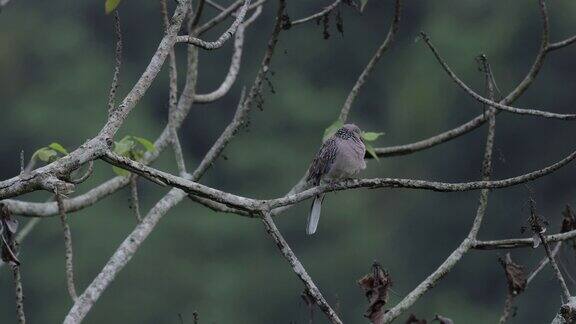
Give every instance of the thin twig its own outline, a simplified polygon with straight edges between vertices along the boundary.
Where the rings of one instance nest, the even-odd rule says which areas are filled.
[[[534,240],[533,238],[514,238],[512,239],[508,239],[485,241],[478,241],[474,242],[473,249],[483,250],[502,249],[506,249],[523,248],[532,247]],[[568,232],[545,236],[547,242],[557,242],[571,240],[576,238],[576,229]]]
[[[396,35],[399,29],[402,8],[402,4],[401,0],[396,0],[395,3],[394,16],[389,30],[385,39],[368,63],[367,65],[361,73],[352,89],[348,95],[342,108],[339,117],[342,122],[346,121],[351,108],[359,92],[365,83],[383,54],[390,48],[396,37]]]
[[[237,29],[244,19],[250,5],[250,0],[245,0],[244,4],[241,8],[239,13],[232,25],[215,41],[209,42],[190,35],[186,36],[178,36],[176,39],[177,42],[185,42],[207,50],[217,49],[223,46],[226,41],[232,37],[236,33]]]
[[[514,296],[508,291],[505,299],[504,308],[501,316],[498,323],[502,324],[506,323],[510,316],[512,315],[513,311],[513,302]]]
[[[140,212],[140,208],[138,190],[137,184],[138,176],[136,175],[130,175],[130,187],[131,191],[130,206],[135,216],[135,217],[139,223],[142,221],[142,217]]]
[[[206,94],[197,94],[194,98],[195,102],[200,103],[205,103],[212,102],[222,97],[228,93],[235,81],[238,75],[240,68],[243,49],[244,37],[244,31],[246,26],[245,22],[238,27],[235,38],[234,47],[234,51],[232,56],[230,65],[229,70],[224,80],[218,88],[218,89]]]
[[[24,299],[20,267],[19,265],[14,264],[12,267],[15,289],[15,298],[16,304],[17,320],[19,324],[25,324],[26,322],[24,308]]]
[[[374,149],[379,157],[404,155],[413,153],[439,145],[466,134],[482,125],[487,119],[484,113],[479,115],[467,122],[457,127],[426,139],[412,143],[401,145]],[[539,50],[533,63],[530,69],[523,79],[518,84],[506,97],[499,101],[500,104],[509,105],[518,99],[534,82],[546,58],[546,48],[548,47],[549,33],[549,25],[545,2],[540,0],[540,9],[542,21],[542,30]],[[502,111],[498,110],[497,114]],[[371,154],[368,158],[372,158]]]
[[[65,270],[67,282],[67,286],[68,292],[73,301],[76,301],[78,297],[76,291],[74,280],[73,257],[73,248],[72,244],[71,231],[69,225],[67,221],[66,211],[64,206],[62,194],[55,192],[55,198],[59,208],[61,224],[63,228],[65,248]]]
[[[192,29],[196,28],[199,22],[203,12],[205,1],[206,0],[198,0],[196,8],[193,13],[195,14],[191,17],[190,25]]]
[[[539,232],[538,235],[541,241],[544,248],[550,264],[553,270],[560,285],[563,297],[565,302],[569,302],[571,295],[561,272],[556,262],[545,236],[544,236],[542,232]]]
[[[576,35],[561,41],[549,44],[546,50],[548,51],[552,51],[571,45],[571,44],[576,42]]]
[[[527,285],[531,284],[530,283],[538,274],[549,262],[549,260],[548,256],[545,256],[538,264],[536,268],[528,275],[527,280]],[[559,241],[560,242],[557,242],[551,254],[554,258],[558,253],[559,252],[563,242]]]
[[[342,0],[335,0],[333,3],[324,8],[320,11],[307,17],[295,20],[290,23],[290,27],[298,25],[324,17],[324,16],[329,14],[333,10],[340,4]]]
[[[108,103],[108,110],[110,115],[115,107],[115,103],[116,93],[118,86],[121,65],[122,63],[122,51],[123,47],[121,27],[120,23],[120,19],[118,10],[114,10],[114,28],[116,40],[115,59],[115,64],[113,76],[109,92]]]
[[[186,167],[180,142],[177,131],[176,122],[176,117],[178,101],[178,89],[177,70],[175,49],[171,49],[168,59],[169,67],[169,100],[168,125],[171,135],[171,142],[179,172],[181,175],[186,173]],[[166,34],[170,26],[168,15],[166,0],[160,0],[161,10],[161,14],[165,30]],[[199,16],[197,11],[194,17]],[[202,5],[202,0],[200,2]]]
[[[222,10],[219,14],[204,24],[199,27],[194,29],[194,34],[200,35],[209,30],[227,18],[231,16],[237,18],[238,16],[235,11],[245,0],[237,0],[226,8]],[[258,0],[247,9],[249,10],[254,9],[264,4],[268,0]]]
[[[492,106],[499,109],[518,114],[527,115],[540,116],[538,117],[551,118],[565,120],[571,120],[576,119],[576,114],[561,114],[535,109],[523,109],[510,106],[493,101],[481,96],[465,84],[450,68],[431,42],[429,37],[425,33],[421,32],[421,37],[428,46],[440,64],[453,81],[472,97],[476,100],[484,104]]]
[[[94,162],[89,160],[87,169],[84,174],[80,176],[81,177],[75,179],[70,176],[68,180],[72,183],[74,184],[78,184],[82,183],[88,179],[91,175],[93,173],[94,167]]]
[[[320,309],[328,318],[333,323],[342,323],[338,316],[327,302],[307,272],[279,231],[275,225],[271,217],[269,211],[263,215],[262,220],[267,233],[274,241],[276,245],[286,260],[289,262],[292,269],[299,278],[305,285],[308,295],[313,299]]]

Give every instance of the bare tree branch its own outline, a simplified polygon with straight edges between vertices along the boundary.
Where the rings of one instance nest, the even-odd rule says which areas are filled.
[[[471,120],[455,128],[431,137],[427,139],[408,144],[383,148],[376,148],[375,151],[381,157],[403,155],[409,154],[432,147],[463,135],[481,126],[487,119],[485,114],[481,114]],[[544,62],[546,55],[546,48],[548,47],[549,31],[547,13],[545,5],[542,0],[540,4],[540,9],[542,20],[542,33],[541,37],[540,48],[530,69],[526,75],[518,85],[503,99],[499,103],[505,105],[511,104],[521,96],[535,80]]]
[[[399,316],[407,309],[413,305],[422,295],[430,289],[446,274],[451,270],[470,249],[475,241],[485,215],[487,206],[489,190],[484,188],[480,194],[476,215],[468,235],[462,242],[439,267],[415,288],[401,301],[394,307],[384,314],[382,319],[382,323],[389,323]],[[492,157],[495,133],[495,110],[492,106],[488,106],[487,113],[489,122],[482,166],[482,181],[489,181],[492,171]],[[490,98],[494,98],[494,86],[490,69],[485,57],[481,56],[482,58],[483,70],[485,74],[487,94]]]
[[[223,46],[226,41],[232,37],[236,32],[239,26],[242,22],[248,10],[251,0],[245,0],[244,4],[241,8],[239,13],[234,22],[216,41],[208,42],[192,36],[191,35],[185,36],[178,36],[176,39],[177,42],[185,42],[207,50],[217,49]]]
[[[546,255],[539,263],[535,269],[528,275],[527,280],[527,285],[529,285],[532,281],[545,266],[549,263],[549,259]],[[554,257],[558,254],[562,245],[563,241],[558,241],[560,242],[557,242],[553,250],[552,251],[551,256]]]
[[[533,246],[534,240],[533,238],[515,238],[513,239],[507,239],[487,241],[478,241],[474,242],[473,247],[475,249],[482,250],[503,249],[524,248]],[[570,240],[576,238],[576,230],[568,232],[545,236],[546,242],[556,242]]]
[[[475,92],[462,81],[455,74],[441,57],[436,49],[432,44],[428,36],[422,32],[421,36],[445,71],[452,79],[459,86],[472,97],[481,103],[489,105],[499,109],[518,114],[538,116],[546,118],[552,118],[566,120],[571,120],[576,119],[576,114],[565,114],[551,113],[551,112],[533,109],[523,109],[510,106],[495,102],[483,97]]]
[[[108,103],[108,112],[110,116],[115,107],[115,103],[116,93],[118,86],[121,65],[122,63],[122,50],[123,46],[122,37],[122,33],[120,23],[120,19],[118,10],[114,10],[114,28],[116,40],[115,59],[115,65],[113,74],[113,78],[111,84],[109,92]]]
[[[576,42],[576,35],[561,41],[549,44],[546,50],[549,51],[553,51],[570,45],[575,42]]]
[[[348,95],[338,118],[343,121],[347,120],[349,112],[359,92],[374,69],[376,65],[382,56],[390,47],[394,41],[399,28],[401,16],[402,6],[401,0],[396,0],[395,2],[394,17],[386,37],[384,41],[377,50],[367,65],[358,78],[352,89]],[[339,3],[339,0],[335,1]]]
[[[290,26],[294,26],[298,25],[324,17],[326,15],[330,14],[330,12],[336,8],[341,2],[341,0],[335,0],[333,3],[324,8],[320,11],[307,17],[295,20],[291,22]]]
[[[138,189],[137,184],[138,176],[136,175],[130,175],[130,192],[131,190],[130,206],[135,216],[135,217],[139,223],[142,221],[142,216],[141,216],[139,200]]]
[[[200,103],[206,103],[215,101],[220,98],[227,94],[230,89],[234,83],[237,77],[240,67],[241,62],[243,45],[244,41],[244,37],[245,23],[240,24],[236,33],[234,45],[234,51],[232,56],[229,70],[224,80],[221,84],[218,89],[206,94],[197,94],[194,98],[195,102]]]
[[[274,241],[276,245],[285,258],[289,263],[294,272],[304,284],[309,295],[332,323],[342,323],[338,316],[327,302],[303,266],[285,240],[275,225],[268,211],[263,216],[262,220],[268,234]]]
[[[177,70],[175,50],[172,48],[169,54],[169,97],[168,128],[170,129],[171,137],[170,142],[171,142],[179,172],[182,175],[186,173],[186,167],[180,142],[178,137],[175,117],[178,101],[178,87]],[[160,9],[165,31],[167,33],[170,26],[167,7],[166,0],[160,0],[161,11]],[[198,17],[200,13],[196,12],[194,18]],[[140,219],[139,210],[137,214],[139,221]],[[203,1],[201,0],[199,6],[202,6]],[[134,198],[135,189],[132,190]]]
[[[63,322],[67,324],[80,322],[87,314],[103,292],[114,279],[118,273],[131,259],[134,254],[159,221],[171,208],[175,206],[186,197],[186,193],[178,189],[172,189],[152,208],[143,220],[123,242],[111,257],[102,270],[79,298],[70,310]],[[258,73],[247,99],[244,101],[244,105],[249,105],[254,96],[259,92],[262,82],[261,80],[268,69],[281,27],[281,16],[284,10],[285,6],[284,0],[280,0],[276,23],[267,47],[265,55]],[[196,182],[212,163],[206,160],[217,159],[218,155],[211,155],[207,154],[203,161],[194,173],[197,178],[193,176],[188,177]],[[217,145],[226,145],[230,140],[225,141],[217,141]],[[221,148],[213,150],[221,153]]]
[[[571,296],[571,295],[561,272],[556,262],[553,254],[550,248],[545,236],[541,230],[536,232],[540,240],[548,258],[551,266],[560,285],[561,289],[562,295],[565,301],[569,301]],[[536,218],[535,211],[532,205],[532,217]]]
[[[73,255],[73,248],[72,244],[71,231],[69,225],[67,221],[66,211],[62,201],[62,195],[56,191],[55,195],[55,199],[58,205],[60,215],[60,219],[63,230],[65,247],[65,270],[67,282],[67,288],[70,296],[73,301],[76,301],[78,297],[76,291],[74,280]]]
[[[19,324],[25,324],[26,322],[24,308],[24,299],[20,267],[19,265],[14,264],[12,267],[15,289],[17,320]]]
[[[245,1],[243,0],[237,0],[228,7],[223,10],[216,16],[206,23],[199,27],[194,29],[194,34],[200,35],[209,30],[221,22],[225,19],[231,16],[233,17],[237,17],[239,16],[233,12]],[[260,6],[268,0],[260,0],[249,6],[248,10],[251,10]]]

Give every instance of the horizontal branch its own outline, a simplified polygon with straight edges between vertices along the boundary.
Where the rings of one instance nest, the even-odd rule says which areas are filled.
[[[570,45],[576,42],[576,35],[561,41],[553,43],[551,43],[547,46],[546,51],[553,51]]]
[[[324,16],[328,14],[333,10],[340,4],[341,0],[335,0],[333,3],[324,8],[320,11],[307,17],[295,20],[290,23],[290,27],[302,24],[311,21],[315,20]]]
[[[245,210],[259,210],[258,201],[256,200],[235,195],[215,189],[209,187],[187,179],[182,177],[175,176],[165,172],[154,169],[136,161],[134,161],[110,151],[103,156],[103,160],[113,165],[138,174],[147,179],[159,184],[165,185],[180,189],[188,193],[193,194],[219,202],[228,206]]]
[[[460,183],[450,183],[409,179],[381,178],[348,180],[336,183],[318,186],[298,193],[279,198],[267,200],[258,200],[235,195],[202,185],[198,183],[157,170],[109,151],[104,155],[104,160],[116,166],[136,173],[152,181],[181,189],[190,194],[194,194],[226,205],[235,208],[247,211],[260,211],[271,210],[282,206],[291,205],[325,192],[336,191],[358,188],[397,188],[420,189],[444,192],[458,192],[482,189],[491,189],[508,187],[531,181],[556,171],[576,158],[576,150],[560,161],[542,169],[515,177],[493,181],[479,181]]]
[[[472,248],[480,250],[507,249],[519,248],[532,247],[534,242],[533,238],[516,238],[512,239],[495,240],[487,241],[478,241],[474,242]],[[576,238],[576,229],[568,232],[550,235],[546,235],[546,242],[557,242],[569,240]]]
[[[553,172],[568,164],[576,158],[576,150],[563,159],[545,168],[515,177],[492,181],[479,181],[459,183],[450,183],[408,179],[384,178],[348,180],[332,184],[323,185],[306,190],[299,193],[281,198],[263,201],[264,207],[272,209],[282,206],[293,204],[325,192],[345,190],[355,188],[396,188],[419,189],[429,190],[443,192],[458,192],[482,189],[492,189],[508,187],[531,181],[544,176]]]

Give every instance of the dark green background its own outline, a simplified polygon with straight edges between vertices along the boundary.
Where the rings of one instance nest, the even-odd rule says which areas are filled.
[[[178,313],[190,324],[194,310],[200,314],[201,323],[307,323],[307,309],[300,297],[303,287],[267,236],[259,221],[212,212],[188,200],[169,212],[87,316],[85,323],[179,323]],[[488,55],[501,90],[506,94],[526,75],[538,48],[541,27],[537,1],[407,1],[397,42],[381,61],[353,107],[350,119],[366,130],[386,132],[376,146],[396,145],[418,140],[459,125],[481,112],[482,107],[454,86],[422,43],[413,42],[420,30],[427,31],[446,59],[466,82],[480,91],[483,83],[474,59],[480,52]],[[18,174],[20,149],[29,155],[36,149],[57,140],[71,150],[96,134],[105,121],[107,96],[113,61],[112,17],[104,15],[103,1],[13,0],[0,14],[0,93],[1,179]],[[283,32],[272,65],[275,95],[266,88],[264,110],[252,110],[250,126],[235,138],[201,183],[238,194],[258,198],[280,197],[301,177],[317,149],[324,129],[334,120],[359,73],[387,33],[393,2],[371,0],[362,15],[347,7],[343,9],[345,32],[339,36],[332,23],[330,40],[323,40],[321,28],[312,23]],[[395,283],[391,303],[396,303],[440,264],[465,236],[476,211],[478,192],[452,193],[387,190],[353,190],[327,195],[317,236],[306,237],[304,227],[309,201],[302,203],[277,219],[278,226],[332,305],[337,305],[345,323],[362,323],[366,301],[355,281],[369,271],[373,260],[379,260],[390,272]],[[506,291],[505,276],[497,261],[498,252],[472,251],[433,289],[417,302],[412,313],[430,319],[438,312],[459,323],[491,323],[499,318]],[[65,288],[63,242],[58,218],[44,219],[23,244],[21,254],[26,313],[30,323],[58,323],[72,305]],[[573,123],[503,113],[498,116],[494,167],[496,179],[517,175],[552,164],[576,148]],[[71,216],[78,289],[83,291],[136,223],[128,205],[128,189]],[[216,104],[194,106],[180,133],[189,169],[193,169],[232,117],[242,87],[251,85],[271,28],[276,2],[270,0],[259,20],[248,29],[241,75],[230,93]],[[485,126],[464,137],[414,155],[370,161],[364,177],[402,177],[456,182],[478,179],[485,134]],[[124,95],[142,73],[163,34],[157,1],[124,0],[120,6],[125,49],[119,96]],[[537,81],[515,105],[572,113],[576,99],[576,46],[551,53]],[[486,220],[479,236],[483,239],[518,237],[527,217],[527,189],[521,186],[496,191],[491,195]],[[164,126],[167,112],[167,72],[166,68],[127,120],[118,137],[129,134],[155,139]],[[518,313],[511,323],[548,323],[560,305],[560,293],[550,269],[546,269],[517,301]],[[575,203],[574,169],[572,165],[532,184],[540,212],[551,222],[550,232],[556,232],[564,204]],[[222,49],[200,54],[199,90],[206,93],[219,85],[228,68],[231,43]],[[552,41],[574,35],[576,2],[563,0],[549,3]],[[0,274],[0,323],[15,323],[11,274],[4,268]],[[311,14],[329,2],[300,0],[288,2],[288,13],[293,19]],[[142,208],[146,212],[168,189],[141,182]],[[93,177],[77,189],[78,194],[114,175],[109,166],[99,161]],[[531,269],[543,255],[543,250],[513,250],[513,257]],[[175,164],[168,150],[154,166],[175,173]],[[564,250],[561,259],[567,270],[575,272],[574,251]],[[35,193],[21,198],[40,202],[49,197],[46,193]],[[230,21],[205,36],[214,40]],[[184,45],[176,46],[183,72]],[[325,322],[323,314],[316,312],[316,322]]]

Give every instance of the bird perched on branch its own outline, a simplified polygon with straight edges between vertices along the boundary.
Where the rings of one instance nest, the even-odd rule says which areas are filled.
[[[359,127],[353,124],[346,124],[333,135],[324,142],[313,161],[308,171],[307,182],[312,185],[317,186],[322,182],[330,182],[350,178],[355,175],[366,167],[364,157],[366,150],[361,135],[361,131]],[[315,234],[320,216],[322,202],[324,198],[324,194],[315,196],[308,219],[307,226],[307,235]]]

